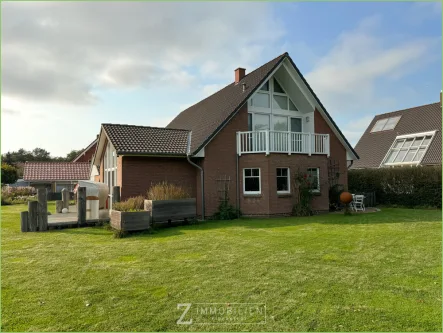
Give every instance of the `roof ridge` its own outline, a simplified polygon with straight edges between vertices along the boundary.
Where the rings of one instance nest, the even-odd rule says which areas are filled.
[[[123,124],[122,124],[103,123],[101,125],[121,126],[136,127],[143,128],[147,128],[160,129],[169,130],[184,131],[189,132],[189,130],[184,129],[180,129],[163,127],[147,126],[141,125]]]
[[[244,76],[238,83],[239,83],[245,79],[250,75],[257,71],[263,67],[276,60],[284,56],[288,56],[289,55],[288,52],[284,52],[284,53],[276,57],[262,65],[256,68],[252,71]],[[230,86],[234,84],[235,86],[235,82],[231,82],[205,98],[189,106],[185,109],[180,112],[179,114],[200,103],[208,99],[214,95],[225,89]]]
[[[436,104],[438,104],[441,102],[433,102],[435,103],[430,103],[407,108],[406,109],[402,109],[388,112],[377,114],[373,117],[375,118],[375,117],[384,115],[398,112],[411,111],[411,110],[423,107],[425,107]]]

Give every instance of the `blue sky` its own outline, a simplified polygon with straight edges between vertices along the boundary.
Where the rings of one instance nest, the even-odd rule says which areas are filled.
[[[101,123],[121,123],[156,126],[164,126],[182,110],[232,82],[235,68],[244,66],[249,72],[283,52],[287,51],[352,144],[356,143],[374,115],[438,101],[442,80],[441,3],[386,2],[360,3],[340,2],[250,3],[68,3],[59,3],[2,3],[2,152],[19,148],[32,149],[37,146],[47,149],[55,156],[87,146],[99,131]],[[44,128],[45,135],[35,136],[34,128]]]

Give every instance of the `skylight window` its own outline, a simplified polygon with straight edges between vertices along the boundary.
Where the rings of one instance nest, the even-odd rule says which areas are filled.
[[[382,165],[387,166],[392,166],[406,164],[419,164],[427,150],[432,140],[433,136],[435,132],[429,132],[425,133],[420,133],[402,136],[398,136],[395,140],[388,153],[382,163]]]
[[[376,132],[390,130],[394,129],[399,120],[401,116],[397,116],[397,117],[386,118],[378,120],[373,127],[371,131],[372,132]]]

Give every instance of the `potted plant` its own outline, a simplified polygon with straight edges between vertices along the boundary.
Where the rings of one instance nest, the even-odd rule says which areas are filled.
[[[151,222],[150,212],[143,209],[144,203],[144,197],[140,196],[136,197],[130,198],[125,201],[114,203],[111,213],[110,223],[113,228],[118,230],[125,231],[137,231],[146,230],[150,228],[150,220]]]
[[[189,192],[184,188],[175,184],[169,183],[165,181],[151,186],[147,193],[147,200],[144,201],[144,209],[151,212],[151,216],[152,222],[169,222],[179,220],[184,220],[194,218],[196,215],[196,199],[190,197]]]

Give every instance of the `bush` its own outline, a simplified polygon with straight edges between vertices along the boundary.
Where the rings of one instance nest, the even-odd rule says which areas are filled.
[[[30,200],[35,200],[35,192],[36,194],[35,188],[31,187],[12,187],[6,186],[2,187],[1,194],[1,205],[21,204],[26,203]]]
[[[17,169],[13,166],[6,163],[2,163],[1,168],[1,183],[4,184],[12,184],[16,182],[18,178]]]
[[[375,192],[376,200],[378,204],[393,205],[412,208],[422,206],[432,207],[441,209],[442,205],[442,170],[441,166],[430,167],[405,167],[395,168],[363,169],[349,170],[348,177],[348,185],[349,189],[352,193]]]
[[[151,186],[147,193],[147,198],[150,200],[170,200],[183,199],[190,198],[188,191],[182,187],[174,184],[165,181]]]
[[[144,197],[142,196],[136,196],[138,197],[133,197],[126,200],[126,201],[114,203],[113,205],[113,209],[119,211],[124,212],[128,212],[143,211],[144,209]]]
[[[213,218],[217,220],[230,220],[238,218],[241,214],[239,210],[238,210],[231,204],[228,201],[222,200],[218,208],[218,211],[214,214]]]

